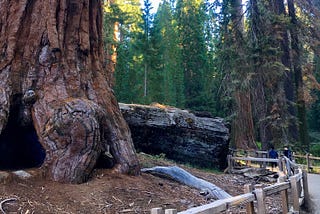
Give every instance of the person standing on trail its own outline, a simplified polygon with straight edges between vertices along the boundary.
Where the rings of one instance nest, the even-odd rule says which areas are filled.
[[[269,158],[276,159],[278,159],[278,153],[274,148],[274,146],[271,146],[271,148],[269,152]],[[277,166],[277,163],[273,162],[271,162],[271,166],[273,171],[273,168]]]
[[[290,160],[292,160],[292,154],[290,149],[287,148],[289,147],[284,147],[283,155],[285,156]]]

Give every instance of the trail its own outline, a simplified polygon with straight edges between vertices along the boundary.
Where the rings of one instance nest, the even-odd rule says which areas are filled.
[[[308,174],[308,185],[309,193],[311,198],[313,211],[311,212],[314,214],[320,214],[320,175],[316,174]]]

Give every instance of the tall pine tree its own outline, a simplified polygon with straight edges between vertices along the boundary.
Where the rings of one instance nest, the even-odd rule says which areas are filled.
[[[185,107],[190,109],[199,110],[207,110],[206,103],[205,87],[204,85],[206,72],[208,72],[207,67],[207,63],[206,48],[204,32],[205,9],[203,0],[192,0],[188,1],[178,0],[176,8],[176,16],[178,27],[179,39],[179,43],[181,54],[181,65],[180,65],[184,72],[184,85]]]

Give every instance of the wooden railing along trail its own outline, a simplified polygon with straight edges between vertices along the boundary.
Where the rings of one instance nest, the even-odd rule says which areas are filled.
[[[319,166],[312,166],[312,164],[311,164],[313,160],[319,161],[320,159],[320,157],[315,157],[308,153],[306,155],[302,155],[296,154],[293,155],[294,158],[301,158],[306,160],[306,165],[305,167],[308,172],[311,172],[311,170],[313,167],[317,168],[315,167],[319,168]]]
[[[302,205],[309,207],[309,197],[307,177],[307,171],[302,169],[296,164],[285,157],[281,157],[278,159],[273,159],[258,157],[237,157],[229,155],[228,158],[229,172],[232,173],[233,168],[235,161],[246,161],[259,162],[264,166],[269,162],[277,162],[278,164],[281,176],[278,178],[278,182],[273,185],[265,187],[248,185],[244,185],[244,194],[229,198],[215,201],[211,203],[179,212],[175,209],[168,209],[164,210],[161,208],[155,208],[151,209],[151,214],[205,214],[211,214],[220,213],[238,205],[246,205],[246,213],[251,214],[255,213],[261,214],[265,214],[268,212],[265,201],[266,197],[269,196],[280,193],[281,194],[282,208],[282,213],[299,213]],[[289,194],[291,199],[289,203]]]

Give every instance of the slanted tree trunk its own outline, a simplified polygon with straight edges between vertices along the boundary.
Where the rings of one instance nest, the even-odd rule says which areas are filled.
[[[116,163],[115,170],[124,173],[138,173],[139,167],[129,130],[119,110],[117,102],[108,84],[109,80],[105,71],[102,38],[102,9],[100,0],[58,1],[49,1],[29,0],[13,1],[5,0],[0,2],[0,129],[1,133],[12,118],[21,122],[20,126],[34,126],[38,138],[46,153],[46,157],[43,165],[48,177],[56,181],[78,183],[83,182],[87,179],[101,154],[108,150],[109,146]],[[11,112],[16,107],[19,111]]]

